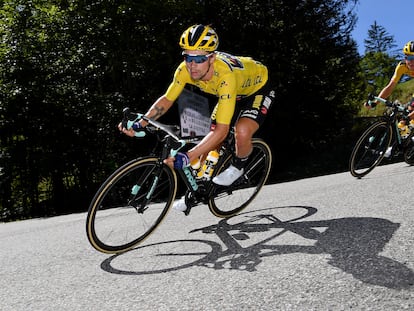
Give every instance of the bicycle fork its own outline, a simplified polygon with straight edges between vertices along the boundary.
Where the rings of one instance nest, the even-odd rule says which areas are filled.
[[[162,163],[154,167],[156,168],[150,170],[146,170],[139,178],[136,183],[131,187],[130,196],[128,203],[133,206],[138,213],[143,213],[148,207],[148,203],[152,200],[154,192],[158,185],[159,181],[159,177],[162,172]],[[143,185],[148,184],[148,191],[144,194],[140,194],[140,191]],[[139,204],[133,204],[134,202]]]

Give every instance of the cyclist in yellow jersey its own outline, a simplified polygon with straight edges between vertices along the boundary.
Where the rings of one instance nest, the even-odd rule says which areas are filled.
[[[213,74],[209,80],[196,80],[191,77],[191,69],[187,70],[188,63],[184,61],[180,64],[175,73],[173,82],[168,89],[165,95],[168,100],[175,101],[181,93],[186,84],[191,84],[197,86],[201,91],[218,96],[218,103],[215,118],[216,122],[223,124],[230,124],[236,104],[236,99],[251,95],[261,89],[266,83],[268,79],[267,67],[249,57],[237,57],[226,53],[216,52],[210,57],[214,68]]]
[[[405,60],[400,62],[396,67],[394,73],[389,82],[381,91],[378,96],[379,97],[385,99],[389,97],[404,74],[414,79],[414,41],[408,41],[403,48],[403,52],[405,56]],[[414,117],[414,103],[412,100],[408,106],[409,113],[407,118],[413,121]],[[385,154],[385,157],[389,157],[391,155],[392,147],[389,147]],[[368,108],[375,107],[376,103],[370,104],[365,102],[365,106]],[[401,126],[405,126],[407,121],[401,119]]]
[[[214,183],[225,186],[230,185],[244,173],[244,164],[252,150],[252,136],[263,122],[267,112],[274,100],[275,92],[268,87],[268,72],[267,67],[249,57],[240,57],[217,51],[219,41],[216,32],[210,26],[198,25],[191,26],[183,32],[179,42],[184,60],[176,69],[173,80],[164,95],[157,99],[145,115],[156,120],[167,111],[182,92],[186,84],[194,85],[204,92],[215,95],[218,100],[211,117],[212,121],[211,131],[203,138],[201,142],[187,152],[178,154],[165,160],[166,164],[181,169],[219,146],[227,136],[231,126],[235,125],[236,154],[231,166],[213,179]],[[134,129],[126,130],[120,123],[119,129],[130,137],[134,136]],[[132,127],[136,130],[147,125],[143,120]],[[185,210],[182,200],[180,209]]]
[[[403,47],[403,52],[405,56],[405,61],[400,62],[395,69],[395,71],[390,81],[379,94],[378,96],[385,99],[389,97],[400,80],[403,75],[407,75],[414,78],[414,41],[410,41]]]

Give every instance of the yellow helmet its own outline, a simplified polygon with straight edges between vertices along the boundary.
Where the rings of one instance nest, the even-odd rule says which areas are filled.
[[[218,37],[215,31],[210,26],[206,26],[199,24],[198,25],[194,25],[185,30],[182,35],[179,42],[180,46],[183,50],[199,50],[208,52],[212,52],[216,50],[218,46],[219,42]]]
[[[410,41],[407,43],[406,44],[403,49],[403,53],[406,55],[414,55],[414,41]]]

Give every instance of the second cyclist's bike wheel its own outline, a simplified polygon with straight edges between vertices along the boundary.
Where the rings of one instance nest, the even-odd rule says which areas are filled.
[[[380,121],[370,126],[362,135],[357,142],[352,152],[349,165],[350,173],[355,177],[361,178],[366,175],[376,167],[380,163],[384,156],[387,149],[391,142],[392,136],[392,129],[386,122]]]

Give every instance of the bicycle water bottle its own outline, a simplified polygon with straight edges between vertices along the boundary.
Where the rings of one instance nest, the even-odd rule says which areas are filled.
[[[398,126],[398,129],[399,127],[401,137],[404,138],[408,137],[411,131],[409,126],[408,126],[404,123],[406,122],[400,121],[397,126]]]
[[[199,177],[201,170],[201,163],[200,158],[197,158],[191,162],[190,165],[192,169],[193,175],[196,178],[200,178],[200,175]]]
[[[199,169],[201,166],[200,158],[197,158],[190,163],[191,167],[195,170],[199,170]]]
[[[219,157],[219,153],[215,150],[211,150],[213,151],[210,151],[205,161],[201,171],[199,172],[203,174],[202,177],[208,180],[210,179],[213,173],[214,169],[214,167],[218,161]]]

